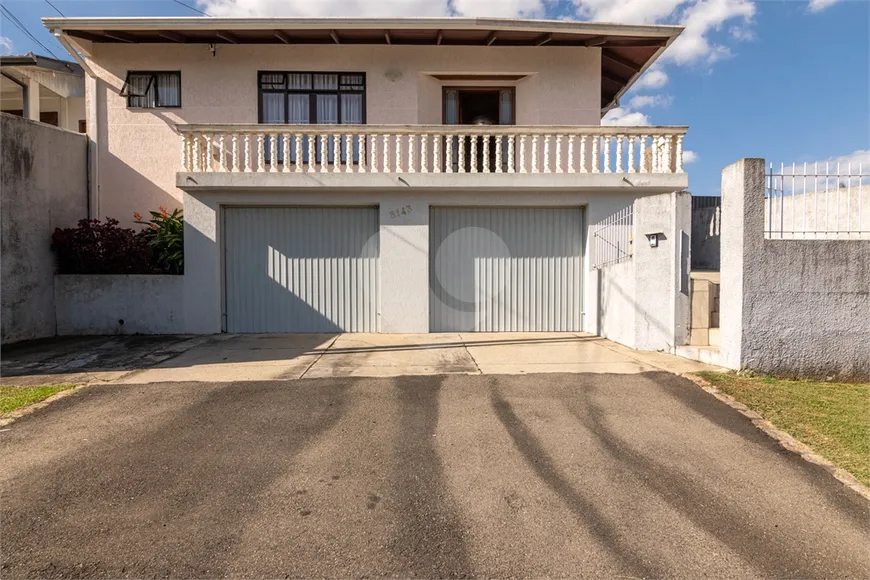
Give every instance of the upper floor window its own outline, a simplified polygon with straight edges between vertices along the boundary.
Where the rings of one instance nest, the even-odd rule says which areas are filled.
[[[297,124],[365,124],[365,73],[264,72],[259,73],[260,112],[260,123]]]
[[[181,75],[179,71],[159,72],[129,71],[127,75],[121,95],[127,97],[127,107],[132,108],[174,108],[181,107]]]

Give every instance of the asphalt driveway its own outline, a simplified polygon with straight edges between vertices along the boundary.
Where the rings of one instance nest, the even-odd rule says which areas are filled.
[[[237,383],[169,383],[92,386],[16,422],[0,433],[0,491],[2,495],[2,577],[82,577],[501,577],[866,578],[870,572],[868,503],[819,469],[780,449],[744,418],[686,380],[670,374],[654,372],[630,375],[580,374],[343,378]]]

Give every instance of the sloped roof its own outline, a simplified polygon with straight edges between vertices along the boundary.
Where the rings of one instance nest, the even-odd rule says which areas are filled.
[[[49,29],[77,39],[98,43],[143,43],[263,44],[435,45],[448,46],[564,46],[601,48],[602,53],[601,76],[601,106],[603,112],[617,105],[619,98],[683,30],[680,26],[632,25],[570,21],[485,18],[293,18],[134,17],[130,18],[43,18],[43,24]]]

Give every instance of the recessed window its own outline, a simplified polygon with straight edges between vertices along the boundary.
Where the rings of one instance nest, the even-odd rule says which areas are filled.
[[[127,97],[127,107],[132,108],[174,108],[181,107],[181,76],[179,71],[167,72],[145,72],[129,71],[120,95]]]
[[[262,123],[317,124],[365,124],[365,73],[359,73],[261,72],[259,78],[260,102],[260,119]]]
[[[264,124],[365,124],[366,73],[273,72],[259,72],[259,121]],[[340,143],[341,161],[347,163],[348,155],[355,164],[359,159],[359,137],[353,136],[351,152],[347,150],[347,144],[343,138]],[[334,137],[327,137],[328,163],[334,162]],[[290,137],[290,163],[296,163],[296,137]],[[308,136],[302,139],[303,163],[309,163]],[[278,137],[278,161],[283,163],[283,137]],[[267,137],[266,160],[270,163],[271,138]],[[321,152],[318,146],[315,152],[316,162],[321,163]]]

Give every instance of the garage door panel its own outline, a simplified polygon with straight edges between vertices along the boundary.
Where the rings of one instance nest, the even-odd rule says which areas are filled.
[[[283,207],[279,208],[227,208],[225,214],[227,331],[235,332],[377,332],[378,254],[378,218],[376,208],[317,208]]]
[[[430,327],[432,331],[578,331],[582,328],[582,285],[583,219],[582,208],[435,208],[431,210],[430,251]]]

